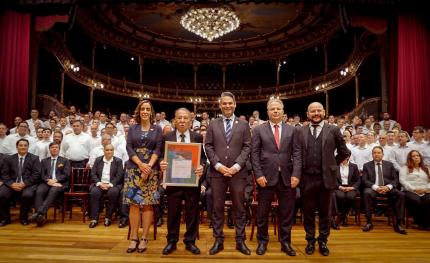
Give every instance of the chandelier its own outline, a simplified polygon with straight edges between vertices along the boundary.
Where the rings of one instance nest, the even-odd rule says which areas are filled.
[[[240,21],[236,14],[233,11],[226,7],[218,7],[214,8],[191,8],[186,14],[182,16],[180,22],[183,27],[187,30],[197,35],[210,41],[220,37],[236,29],[239,27]]]

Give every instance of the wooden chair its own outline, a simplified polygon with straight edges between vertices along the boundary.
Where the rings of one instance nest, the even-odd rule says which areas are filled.
[[[391,222],[395,223],[395,217],[391,207],[390,200],[385,196],[378,195],[375,200],[375,206],[377,206],[386,208],[386,212],[388,219],[388,225],[391,225]]]
[[[70,190],[64,193],[63,205],[62,212],[62,221],[64,224],[65,213],[67,210],[69,202],[73,202],[78,201],[81,203],[81,209],[83,217],[83,221],[85,224],[85,218],[88,206],[89,194],[89,187],[91,183],[91,170],[86,168],[72,168],[70,178]],[[72,205],[71,203],[70,212],[70,220],[72,216]]]

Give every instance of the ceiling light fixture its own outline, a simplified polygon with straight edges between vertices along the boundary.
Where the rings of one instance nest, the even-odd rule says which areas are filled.
[[[211,42],[211,41],[237,29],[240,25],[240,21],[236,14],[228,7],[218,7],[214,8],[191,8],[186,14],[182,16],[180,22],[183,27],[187,30],[201,37],[206,39]]]

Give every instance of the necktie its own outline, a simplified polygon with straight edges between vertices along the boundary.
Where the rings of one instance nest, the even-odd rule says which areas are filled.
[[[55,165],[56,159],[51,159],[51,169],[52,179],[56,179],[55,170]]]
[[[280,147],[280,142],[279,129],[279,125],[275,124],[277,125],[274,125],[274,134],[276,145],[279,151]]]
[[[181,140],[181,142],[185,142],[185,134],[180,134]]]
[[[317,138],[317,127],[320,125],[314,125],[316,124],[312,125],[313,129],[312,134],[315,139]]]
[[[377,169],[378,175],[377,173],[378,179],[378,186],[384,186],[384,183],[382,171],[381,163],[377,163]]]
[[[18,171],[18,175],[17,182],[20,183],[23,181],[22,178],[23,161],[23,157],[20,157],[19,160]]]
[[[231,124],[231,120],[229,119],[224,120],[226,121],[226,129],[225,134],[227,142],[229,142],[232,136],[231,129],[232,129]]]

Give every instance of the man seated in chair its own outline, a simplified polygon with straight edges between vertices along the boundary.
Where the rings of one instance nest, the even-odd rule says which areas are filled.
[[[49,144],[49,150],[51,157],[43,159],[41,164],[42,168],[41,171],[42,183],[38,185],[35,198],[35,206],[36,212],[31,216],[31,221],[36,221],[39,227],[45,223],[45,216],[49,208],[69,186],[69,179],[71,168],[69,160],[59,155],[60,148],[60,144],[53,142]]]
[[[114,156],[114,148],[112,144],[104,145],[104,155],[96,158],[91,171],[91,179],[92,183],[90,187],[90,215],[91,221],[88,228],[93,228],[97,226],[99,217],[100,203],[104,195],[107,195],[108,203],[104,224],[106,227],[111,225],[113,213],[117,203],[121,191],[124,178],[124,171],[122,161],[121,159]]]
[[[383,160],[383,148],[380,146],[375,146],[372,150],[373,161],[368,162],[363,165],[363,172],[362,179],[364,186],[363,196],[367,221],[367,224],[362,229],[365,233],[373,229],[373,225],[371,220],[374,200],[379,196],[386,196],[388,199],[390,204],[395,212],[396,220],[393,225],[394,231],[404,235],[408,233],[401,226],[401,221],[404,216],[405,202],[405,197],[404,193],[398,190],[399,182],[399,177],[394,167],[393,163]]]
[[[16,143],[17,153],[6,157],[4,161],[0,179],[3,183],[0,187],[0,227],[10,224],[10,202],[11,198],[20,198],[20,221],[22,225],[28,225],[28,214],[33,204],[35,192],[38,184],[40,181],[40,173],[41,167],[39,157],[28,152],[29,142],[27,139],[19,139]]]

